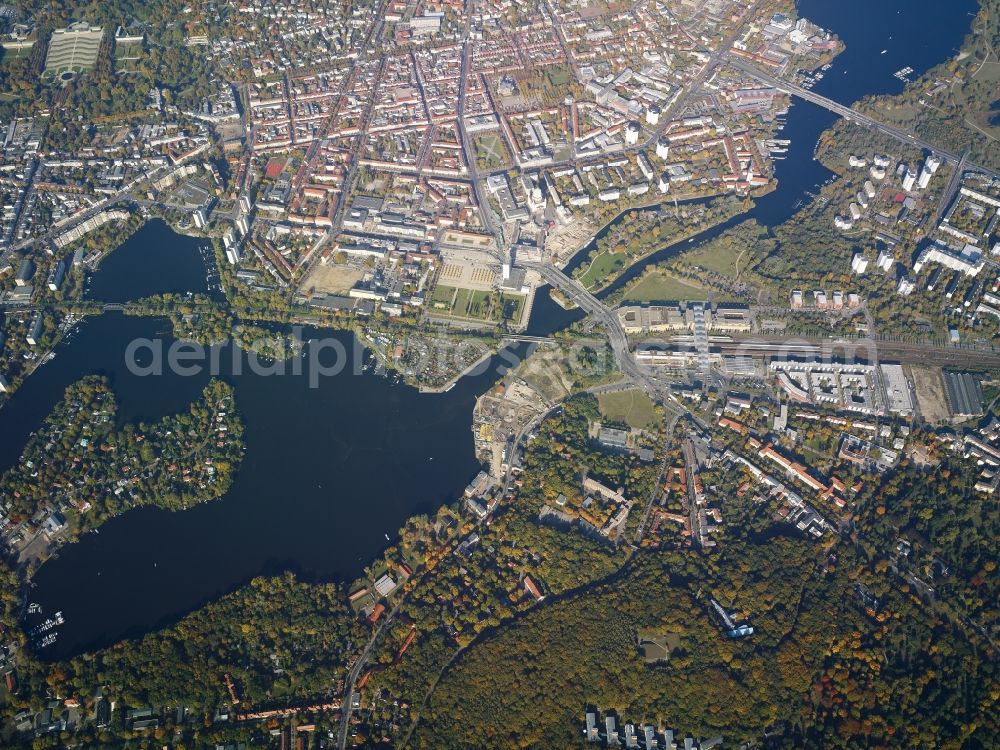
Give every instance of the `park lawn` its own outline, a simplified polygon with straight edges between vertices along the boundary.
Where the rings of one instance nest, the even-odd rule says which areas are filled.
[[[552,86],[567,86],[570,82],[571,78],[570,71],[564,66],[555,66],[550,68],[545,72],[549,82]]]
[[[468,312],[469,316],[484,320],[488,318],[487,310],[491,293],[487,291],[478,290],[472,292],[469,305]]]
[[[525,300],[525,296],[519,295],[503,294],[502,301],[504,319],[510,321],[516,325],[520,324],[524,312]]]
[[[646,393],[638,389],[618,392],[599,394],[598,399],[601,413],[610,421],[623,422],[636,429],[656,429],[659,425],[660,419],[656,412],[655,405]]]
[[[430,303],[431,312],[447,317],[496,323],[501,313],[497,310],[489,310],[491,291],[477,290],[461,287],[438,285],[431,294]],[[524,314],[526,298],[522,295],[514,294],[504,294],[501,298],[501,304],[505,319],[517,325]],[[453,296],[455,301],[452,305]]]
[[[473,293],[472,290],[465,288],[459,288],[452,314],[461,317],[467,317],[471,314],[469,311]]]
[[[654,272],[645,277],[627,292],[623,301],[644,303],[660,301],[676,301],[694,299],[704,299],[708,292],[705,288],[683,281],[669,274],[662,272]]]
[[[727,243],[717,242],[711,242],[680,255],[680,259],[689,264],[698,266],[734,279],[738,271],[736,264],[738,258],[744,270],[751,258],[751,253],[747,252],[740,258],[740,248]]]
[[[605,253],[596,257],[585,273],[578,278],[580,282],[586,289],[591,289],[600,284],[611,274],[617,271],[625,265],[625,256],[620,254]]]
[[[440,285],[435,287],[431,297],[431,303],[433,307],[440,303],[450,312],[451,306],[452,298],[455,292],[455,287]]]
[[[16,59],[29,57],[32,53],[33,48],[28,48],[26,49],[6,49],[0,50],[0,64],[6,63]]]
[[[485,169],[492,169],[508,164],[510,160],[508,151],[502,139],[497,134],[490,133],[474,138],[473,143],[477,165]]]

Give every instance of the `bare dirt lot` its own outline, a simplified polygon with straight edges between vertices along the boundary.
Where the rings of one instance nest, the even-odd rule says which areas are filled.
[[[546,236],[545,247],[551,254],[553,259],[559,262],[565,261],[580,249],[596,231],[595,227],[586,220],[576,220],[568,225],[557,227]]]
[[[302,282],[302,290],[307,293],[326,294],[346,294],[363,276],[363,270],[347,265],[325,264],[317,264]]]
[[[551,404],[557,402],[568,396],[573,386],[574,378],[567,368],[566,354],[559,348],[548,350],[539,349],[523,363],[517,374],[533,387],[542,393]]]
[[[927,422],[936,423],[947,421],[950,415],[940,368],[924,366],[911,366],[910,369],[921,414]]]

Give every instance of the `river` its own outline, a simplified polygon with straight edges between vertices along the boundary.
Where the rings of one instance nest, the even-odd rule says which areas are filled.
[[[455,499],[478,468],[469,429],[474,398],[494,381],[503,353],[481,374],[465,377],[447,394],[425,395],[372,374],[352,375],[349,370],[310,389],[306,376],[267,377],[224,369],[223,376],[235,386],[238,406],[246,422],[246,457],[227,496],[177,514],[149,508],[131,511],[63,550],[37,573],[31,596],[48,614],[61,609],[67,619],[46,659],[67,656],[162,626],[257,575],[292,569],[309,579],[349,580],[376,556],[407,517]],[[919,73],[951,56],[970,26],[974,0],[946,4],[927,0],[883,2],[800,0],[800,14],[841,35],[848,47],[814,90],[846,104],[872,93],[897,93],[903,85],[891,74],[906,65]],[[69,384],[90,372],[110,376],[124,420],[151,419],[186,408],[208,377],[138,377],[125,368],[123,353],[129,341],[146,337],[171,341],[166,322],[109,313],[83,323],[71,339],[58,346],[56,359],[31,376],[0,413],[0,470],[16,462],[28,434],[36,429]],[[120,302],[162,292],[211,291],[211,271],[199,257],[203,242],[178,236],[156,222],[149,224],[106,260],[89,287],[90,298]],[[819,134],[833,122],[833,114],[813,105],[795,102],[780,136],[793,140],[786,159],[777,164],[778,189],[758,201],[750,216],[769,226],[789,218],[798,202],[831,176],[811,155]],[[581,315],[561,310],[543,290],[535,304],[528,331],[545,336]],[[718,235],[730,222],[683,243],[661,250],[620,279],[606,294],[641,272],[641,268]],[[350,333],[329,333],[351,351],[357,351]]]

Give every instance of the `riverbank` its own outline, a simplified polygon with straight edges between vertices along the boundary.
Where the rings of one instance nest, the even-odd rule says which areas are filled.
[[[596,296],[601,296],[611,287],[616,286],[620,279],[625,276],[631,276],[635,268],[646,266],[649,259],[654,256],[674,250],[679,250],[698,236],[708,233],[723,225],[729,225],[735,220],[750,213],[750,207],[745,209],[717,219],[700,223],[683,232],[677,237],[671,239],[670,243],[663,247],[653,248],[637,257],[603,282],[597,288],[587,287],[588,290]]]

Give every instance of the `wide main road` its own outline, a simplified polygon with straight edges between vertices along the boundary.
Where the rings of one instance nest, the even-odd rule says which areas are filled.
[[[646,143],[652,145],[660,134],[664,132],[674,118],[680,115],[687,106],[691,96],[696,95],[701,91],[705,82],[711,78],[721,65],[728,61],[728,52],[731,46],[742,33],[747,24],[752,23],[756,18],[756,10],[763,0],[756,0],[742,12],[740,22],[736,24],[714,50],[702,47],[701,51],[709,56],[698,74],[689,82],[685,84],[682,92],[672,104],[665,111],[661,113],[662,125]]]
[[[782,91],[823,107],[841,116],[850,121],[874,131],[882,133],[912,146],[936,153],[951,164],[956,165],[963,161],[962,155],[953,153],[921,139],[905,129],[883,123],[870,116],[802,87],[776,77],[745,61],[734,57],[730,54],[728,58],[729,64],[747,74]],[[1000,176],[1000,174],[983,166],[968,162],[966,168],[994,176]]]
[[[632,354],[627,336],[615,312],[583,287],[579,282],[571,278],[561,270],[549,264],[528,262],[522,265],[538,272],[546,282],[560,289],[566,296],[606,329],[615,360],[620,370],[639,387],[646,391],[653,399],[661,403],[665,410],[673,416],[689,412],[668,387],[638,365]]]
[[[479,213],[483,223],[484,230],[493,237],[497,237],[490,214],[491,208],[487,198],[483,191],[478,170],[474,145],[466,129],[465,114],[465,106],[468,78],[471,72],[472,43],[466,39],[463,48],[459,84],[458,101],[456,125],[461,142],[475,198],[479,208]]]
[[[626,334],[616,314],[577,282],[562,271],[549,264],[528,262],[523,265],[538,272],[545,281],[558,288],[571,300],[598,322],[605,326],[616,361],[623,373],[633,378],[638,385],[649,386],[648,390],[653,390],[655,386],[645,373],[640,369],[631,355]]]

